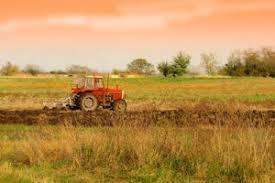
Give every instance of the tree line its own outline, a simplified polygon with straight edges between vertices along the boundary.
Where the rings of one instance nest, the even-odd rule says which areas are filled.
[[[30,64],[26,65],[24,69],[20,69],[19,66],[16,65],[11,63],[12,62],[7,62],[1,67],[0,72],[0,74],[3,76],[11,76],[20,73],[24,73],[29,74],[33,76],[37,76],[39,74],[80,74],[87,74],[95,72],[87,66],[76,65],[72,65],[67,68],[65,69],[67,70],[57,70],[46,72],[37,65]]]
[[[200,65],[204,68],[206,74],[211,75],[245,76],[254,76],[271,77],[275,77],[275,51],[270,48],[264,48],[257,50],[250,49],[244,50],[240,50],[232,52],[227,59],[227,63],[222,66],[219,63],[216,55],[212,53],[205,53],[201,54],[201,61]],[[170,76],[174,77],[181,76],[184,74],[191,73],[188,69],[190,65],[192,59],[191,55],[185,52],[179,52],[178,54],[169,60],[161,61],[156,67],[150,62],[143,58],[139,58],[134,60],[127,65],[127,69],[123,70],[113,69],[112,73],[119,75],[131,74],[150,75],[157,74],[156,70],[165,77],[169,77]],[[58,74],[67,74],[71,75],[76,74],[91,74],[97,71],[93,70],[86,66],[76,65],[72,65],[64,70],[57,70],[48,72],[44,72],[38,65],[27,64],[23,70],[22,70],[16,65],[10,62],[5,63],[0,70],[0,74],[6,76],[10,76],[20,72],[27,73],[35,76],[41,73]]]
[[[34,76],[39,75],[37,74],[42,73],[42,71],[39,66],[30,64],[26,65],[24,69],[22,70],[16,65],[11,63],[11,62],[7,62],[1,67],[0,72],[0,74],[3,76],[11,76],[21,72],[30,74]]]
[[[275,51],[269,48],[264,48],[260,50],[251,50],[238,51],[234,52],[228,57],[228,61],[222,69],[220,73],[225,74],[231,76],[254,76],[271,77],[275,77]]]
[[[244,50],[240,50],[232,52],[227,59],[227,63],[221,66],[219,63],[216,55],[212,53],[205,53],[201,54],[201,65],[207,75],[216,75],[239,76],[252,76],[271,77],[275,77],[275,51],[270,48],[264,48],[257,50],[250,49]],[[173,77],[180,76],[187,73],[191,73],[188,69],[192,59],[191,55],[185,52],[180,52],[174,57],[170,60],[159,63],[156,68],[164,77],[173,76]],[[154,66],[147,61],[143,59],[137,59],[128,65],[128,71],[131,71],[135,73],[145,74],[149,75],[154,73]]]

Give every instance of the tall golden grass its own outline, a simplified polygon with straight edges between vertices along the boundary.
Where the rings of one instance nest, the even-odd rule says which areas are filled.
[[[163,182],[201,181],[220,182],[270,182],[274,181],[275,150],[274,143],[274,129],[270,128],[235,128],[212,126],[202,126],[195,128],[158,128],[154,127],[146,128],[120,127],[112,128],[88,128],[68,126],[48,127],[43,126],[19,135],[17,140],[7,138],[5,141],[0,141],[0,162],[4,162],[9,163],[0,165],[0,174],[5,172],[8,169],[16,169],[16,167],[29,167],[43,166],[47,172],[47,163],[53,167],[57,167],[56,170],[65,174],[69,172],[85,172],[78,175],[74,174],[76,180],[89,181],[97,179],[101,181],[119,181],[150,182],[154,181]],[[29,176],[34,182],[44,177],[32,171]],[[57,180],[53,173],[47,180]],[[20,176],[27,176],[21,171]]]

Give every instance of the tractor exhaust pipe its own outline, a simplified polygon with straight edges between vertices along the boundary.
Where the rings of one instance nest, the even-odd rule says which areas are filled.
[[[109,88],[109,84],[110,74],[108,72],[107,79],[107,87],[106,85],[107,89]]]

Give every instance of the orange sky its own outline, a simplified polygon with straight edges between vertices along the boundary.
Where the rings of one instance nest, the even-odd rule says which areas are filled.
[[[145,57],[153,63],[157,63],[174,55],[179,51],[186,50],[193,55],[193,65],[199,64],[199,54],[204,51],[211,51],[217,54],[221,62],[232,49],[267,46],[275,46],[275,0],[269,0],[178,0],[142,0],[136,1],[128,0],[17,0],[2,0],[0,4],[0,65],[7,59],[22,66],[27,63],[33,63],[38,64],[47,69],[52,69],[65,67],[71,64],[85,64],[96,69],[109,70],[114,67],[122,68],[132,59],[138,57]]]

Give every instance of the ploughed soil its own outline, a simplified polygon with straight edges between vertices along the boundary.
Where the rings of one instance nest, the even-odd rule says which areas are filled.
[[[184,109],[176,110],[169,110],[163,111],[155,110],[131,111],[121,114],[105,110],[100,110],[93,112],[71,111],[55,111],[33,110],[14,111],[0,110],[0,124],[16,124],[39,125],[48,124],[52,125],[63,124],[93,126],[130,126],[137,127],[160,126],[191,127],[199,125],[210,125],[233,126],[242,126],[265,127],[275,127],[275,110],[263,110],[241,109],[233,109],[229,107],[224,108],[220,106],[213,107],[209,106],[197,106]]]

